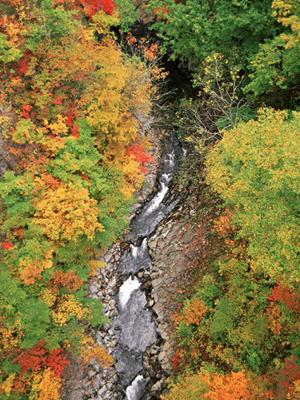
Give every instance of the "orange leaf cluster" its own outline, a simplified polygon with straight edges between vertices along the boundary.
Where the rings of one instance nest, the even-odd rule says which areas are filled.
[[[173,370],[174,372],[178,372],[180,368],[180,366],[184,358],[184,351],[182,350],[177,350],[173,356],[172,359],[172,364]]]
[[[204,399],[209,400],[255,400],[254,394],[251,389],[251,383],[244,372],[240,372],[234,373],[234,372],[227,375],[220,375],[216,374],[209,378],[207,381],[209,387],[209,391],[204,395]]]
[[[233,232],[232,221],[233,213],[234,215],[233,211],[228,209],[225,213],[220,216],[215,223],[215,228],[219,235],[224,238],[228,238]]]
[[[270,326],[271,331],[276,335],[278,335],[281,333],[282,327],[281,322],[280,324],[281,312],[279,307],[277,304],[271,303],[267,310]]]
[[[179,314],[175,314],[174,318],[173,318],[175,325],[177,325],[182,322],[187,325],[198,324],[199,324],[208,311],[208,307],[205,304],[201,299],[192,299],[188,304],[188,305],[184,307],[183,311]]]
[[[272,293],[269,297],[269,300],[273,302],[278,301],[283,303],[289,308],[294,311],[299,312],[300,312],[300,297],[290,288],[281,284],[277,284],[273,289]]]
[[[42,278],[42,273],[44,269],[40,266],[33,262],[25,267],[25,268],[21,270],[20,275],[21,279],[25,285],[30,285],[34,284],[37,280],[41,280]]]
[[[110,355],[104,347],[99,345],[91,338],[85,338],[83,341],[82,345],[83,345],[81,353],[82,358],[84,362],[84,363],[88,364],[90,361],[95,360],[99,362],[101,366],[105,368],[109,368],[114,364],[114,360],[113,356]]]
[[[71,291],[78,291],[84,282],[74,271],[66,271],[68,272],[60,271],[55,271],[53,278],[51,281],[51,286],[58,287],[63,287]]]
[[[158,44],[154,43],[155,44],[151,44],[148,48],[145,49],[144,54],[145,58],[149,61],[153,61],[158,58],[159,52],[159,48]]]

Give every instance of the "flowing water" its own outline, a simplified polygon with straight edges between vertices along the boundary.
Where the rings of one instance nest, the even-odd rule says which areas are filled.
[[[121,279],[121,284],[118,296],[118,314],[113,321],[113,325],[118,341],[117,349],[115,353],[117,371],[119,378],[119,383],[122,388],[125,400],[140,400],[145,395],[150,378],[147,374],[147,370],[144,366],[144,359],[145,351],[152,345],[158,342],[159,338],[152,309],[147,304],[147,292],[140,277],[146,272],[151,271],[151,260],[148,247],[148,239],[156,229],[158,225],[174,208],[180,200],[172,201],[172,179],[178,168],[178,162],[181,152],[178,142],[173,133],[166,141],[157,184],[158,189],[156,194],[146,203],[132,221],[127,239],[128,246],[120,258],[118,269]]]

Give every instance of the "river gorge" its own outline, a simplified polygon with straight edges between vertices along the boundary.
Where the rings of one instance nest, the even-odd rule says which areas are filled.
[[[172,132],[161,141],[161,151],[157,151],[160,159],[146,179],[146,183],[138,198],[138,202],[135,206],[129,229],[123,240],[113,246],[103,259],[106,263],[106,267],[99,270],[96,278],[90,283],[90,292],[92,297],[100,299],[104,305],[105,313],[112,321],[94,334],[98,343],[106,347],[116,360],[114,366],[109,369],[103,369],[96,363],[92,364],[87,371],[71,371],[72,377],[66,387],[65,398],[71,399],[134,400],[158,398],[166,383],[169,366],[167,353],[162,351],[166,341],[162,334],[154,299],[155,293],[152,282],[160,273],[153,264],[152,259],[156,254],[149,246],[153,247],[152,242],[158,227],[163,225],[180,203],[181,197],[179,193],[173,193],[174,180],[186,151],[182,147],[177,138],[176,133]]]

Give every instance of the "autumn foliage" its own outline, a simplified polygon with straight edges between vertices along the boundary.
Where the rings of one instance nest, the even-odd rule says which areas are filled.
[[[255,400],[264,399],[260,395],[259,390],[243,370],[242,372],[235,372],[225,375],[218,374],[200,373],[193,375],[188,375],[181,379],[178,383],[174,385],[169,395],[162,396],[162,400],[189,400],[240,400]]]
[[[152,156],[146,152],[145,148],[142,144],[138,143],[140,144],[135,144],[131,146],[127,149],[128,154],[132,157],[139,163],[140,167],[142,173],[146,174],[148,170],[147,169],[147,165],[152,162],[154,162],[154,160]]]
[[[29,370],[35,372],[41,370],[46,367],[48,367],[52,370],[53,374],[60,379],[66,366],[70,364],[70,362],[64,353],[63,349],[56,349],[49,352],[45,347],[45,342],[46,341],[42,340],[33,348],[26,351],[22,351],[18,358],[18,362],[21,368],[22,375],[24,374]]]
[[[225,399],[286,400],[299,398],[299,318],[300,306],[298,245],[299,227],[297,220],[298,208],[295,201],[298,195],[299,167],[299,113],[261,109],[256,120],[245,122],[223,133],[223,138],[210,149],[206,158],[207,175],[206,180],[219,195],[223,202],[222,208],[214,223],[214,230],[222,241],[223,250],[197,284],[194,296],[185,301],[181,311],[174,318],[179,345],[173,360],[174,371],[181,374],[171,387],[170,393],[162,398],[167,400],[188,399],[207,399],[212,400]]]
[[[271,295],[269,296],[269,300],[273,302],[280,302],[284,304],[289,308],[294,311],[300,313],[300,298],[299,294],[294,292],[293,289],[290,288],[281,284],[277,284],[273,289]]]
[[[84,12],[85,12],[87,16],[91,17],[95,15],[99,10],[103,10],[106,13],[110,15],[115,11],[116,7],[114,0],[80,0],[81,5],[84,7]]]
[[[60,399],[63,373],[73,355],[81,356],[86,363],[95,360],[106,368],[113,364],[113,359],[101,346],[86,344],[86,353],[80,351],[91,327],[95,328],[107,322],[101,302],[88,297],[88,280],[102,264],[99,257],[122,233],[127,226],[133,194],[140,188],[148,163],[153,161],[146,151],[150,144],[139,134],[140,124],[136,114],[145,117],[151,111],[152,73],[141,60],[124,56],[110,29],[121,22],[115,0],[50,0],[40,2],[9,0],[0,4],[0,66],[1,70],[0,121],[1,136],[15,160],[16,170],[6,172],[0,182],[2,236],[0,247],[0,303],[1,307],[0,330],[0,397],[53,400]]]
[[[205,315],[207,313],[208,309],[204,302],[200,299],[193,299],[185,305],[182,311],[174,316],[174,321],[176,325],[180,324],[181,323],[188,325],[196,324],[200,323],[202,319]]]

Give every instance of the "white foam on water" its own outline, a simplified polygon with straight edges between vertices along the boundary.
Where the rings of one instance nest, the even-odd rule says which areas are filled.
[[[174,166],[175,160],[175,153],[173,150],[171,154],[170,152],[167,156],[168,157],[166,161],[168,162],[171,167]]]
[[[132,244],[130,245],[131,249],[131,253],[133,258],[136,259],[140,256],[143,256],[144,253],[147,248],[147,238],[144,238],[142,242],[141,246],[136,246]]]
[[[162,173],[162,177],[163,179],[166,183],[169,183],[172,177],[171,174],[164,173],[163,175]]]
[[[133,257],[133,258],[137,258],[139,248],[138,247],[131,244],[131,253]]]
[[[126,388],[126,400],[137,400],[140,398],[136,396],[139,396],[139,383],[143,381],[144,379],[144,377],[140,375],[138,375],[134,380],[130,386]]]
[[[160,204],[161,204],[169,189],[167,185],[163,182],[160,182],[161,186],[161,189],[151,201],[146,211],[146,215],[149,214],[158,208]]]
[[[124,308],[128,302],[133,292],[138,289],[141,285],[139,281],[136,277],[132,278],[133,277],[129,277],[122,285],[120,288],[119,293],[119,303],[122,309],[123,308]]]
[[[144,250],[147,249],[147,238],[144,238],[142,242],[142,246],[140,247]]]

